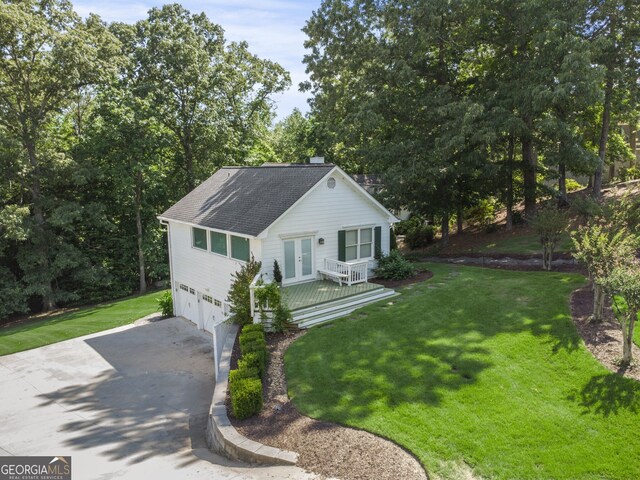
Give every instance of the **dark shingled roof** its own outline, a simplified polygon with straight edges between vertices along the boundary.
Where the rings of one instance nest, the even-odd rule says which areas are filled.
[[[210,228],[228,231],[252,236],[256,236],[267,228],[309,190],[335,167],[331,164],[288,164],[272,165],[257,167],[224,167],[184,197],[159,217],[186,222]]]

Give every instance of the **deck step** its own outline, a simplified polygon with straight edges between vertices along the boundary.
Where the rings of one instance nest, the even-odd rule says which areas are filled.
[[[296,309],[292,312],[294,317],[299,318],[304,318],[305,315],[310,314],[314,314],[329,307],[350,303],[356,301],[360,301],[377,295],[386,290],[382,285],[378,288],[355,294],[316,304],[309,306]]]
[[[348,315],[359,308],[398,295],[394,290],[384,288],[380,288],[366,293],[345,298],[338,301],[322,304],[312,310],[305,308],[303,313],[299,314],[300,310],[292,312],[293,316],[293,322],[300,328],[307,328]]]

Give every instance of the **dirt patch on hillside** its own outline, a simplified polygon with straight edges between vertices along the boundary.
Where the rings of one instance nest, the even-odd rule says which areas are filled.
[[[633,350],[634,363],[627,367],[620,367],[619,362],[622,357],[622,334],[620,326],[609,306],[605,309],[605,319],[599,323],[591,322],[590,318],[593,313],[593,294],[590,286],[586,286],[573,292],[571,298],[571,309],[573,320],[588,349],[603,365],[611,371],[640,381],[640,366],[637,361],[640,357],[640,349],[634,343]]]
[[[314,420],[301,414],[288,398],[286,380],[284,373],[284,354],[288,346],[306,332],[281,334],[268,334],[267,339],[270,360],[264,384],[265,399],[264,408],[259,415],[243,421],[236,420],[229,415],[232,423],[239,432],[249,438],[264,444],[287,450],[296,451],[299,455],[298,466],[325,477],[346,480],[369,480],[424,479],[428,478],[420,464],[413,456],[395,444],[370,433],[327,422]]]

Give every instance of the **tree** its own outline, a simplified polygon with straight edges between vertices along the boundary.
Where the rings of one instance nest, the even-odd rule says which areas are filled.
[[[598,53],[598,61],[605,69],[604,88],[604,99],[602,105],[601,123],[598,144],[598,160],[593,183],[593,196],[597,199],[601,198],[602,181],[613,112],[622,110],[626,107],[637,108],[638,100],[638,76],[640,60],[640,6],[637,2],[629,0],[594,1],[588,11],[588,17],[585,23],[585,35],[592,39],[595,48]]]
[[[560,239],[562,234],[567,228],[567,215],[559,209],[548,207],[539,211],[535,218],[529,220],[529,222],[540,239],[543,250],[542,265],[543,269],[550,271],[552,267],[553,256],[557,243]]]
[[[593,285],[594,301],[592,320],[599,323],[604,317],[605,293],[604,282],[611,274],[617,264],[624,263],[633,257],[638,244],[637,238],[631,234],[626,228],[620,228],[614,223],[599,223],[595,221],[582,227],[571,236],[575,252],[574,257],[585,264]]]
[[[232,275],[233,280],[227,300],[230,304],[230,310],[233,315],[233,322],[239,325],[244,325],[252,322],[251,312],[250,287],[251,283],[255,277],[261,270],[261,262],[257,262],[252,256],[249,261],[241,266],[240,270]]]
[[[623,341],[623,353],[622,364],[629,365],[632,360],[633,336],[636,321],[640,312],[640,264],[636,259],[635,261],[619,263],[613,268],[608,277],[601,280],[613,298],[613,303],[614,311],[622,329]]]
[[[66,108],[81,89],[101,83],[114,73],[118,51],[117,42],[97,17],[92,15],[84,22],[74,12],[70,3],[64,0],[29,0],[17,2],[4,2],[0,7],[0,120],[7,133],[21,145],[21,165],[11,173],[26,172],[19,180],[25,191],[20,205],[28,205],[31,213],[28,219],[28,237],[21,245],[20,266],[27,281],[27,293],[40,296],[45,310],[53,309],[57,300],[73,295],[62,290],[57,282],[72,260],[65,243],[58,240],[56,231],[51,222],[51,200],[47,196],[47,182],[56,168],[63,162],[47,136],[57,114]],[[68,222],[70,212],[68,208],[65,215],[58,209],[57,222]]]
[[[143,76],[155,117],[173,133],[179,147],[176,172],[184,179],[183,193],[191,191],[198,182],[206,178],[217,168],[223,165],[243,162],[250,150],[260,126],[270,124],[272,117],[269,96],[283,90],[289,83],[289,76],[277,63],[260,59],[248,51],[248,45],[243,42],[226,46],[222,28],[209,20],[204,13],[192,14],[181,5],[173,4],[150,10],[148,18],[137,23],[137,46],[135,50],[136,66]]]
[[[272,143],[273,153],[276,161],[287,163],[302,163],[315,154],[316,150],[313,145],[312,120],[304,116],[298,109],[294,109],[290,115],[276,124],[272,133]]]

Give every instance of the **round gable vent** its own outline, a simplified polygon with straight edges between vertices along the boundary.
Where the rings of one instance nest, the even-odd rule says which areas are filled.
[[[330,177],[327,182],[327,184],[328,188],[332,189],[335,188],[336,184],[336,182],[335,178],[331,177]]]

